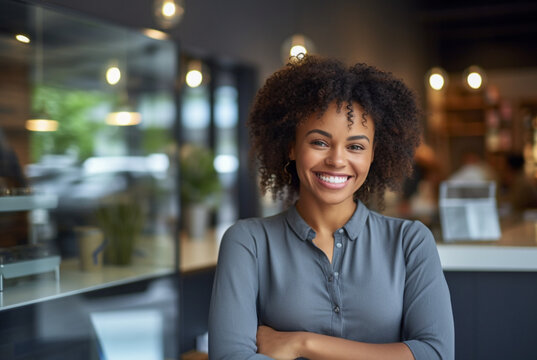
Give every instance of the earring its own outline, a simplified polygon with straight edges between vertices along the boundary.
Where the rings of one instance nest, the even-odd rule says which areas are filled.
[[[288,160],[286,164],[285,164],[283,169],[285,174],[287,178],[287,184],[290,185],[291,185],[292,181],[292,175],[289,173],[288,168],[290,166],[291,162],[291,160]]]

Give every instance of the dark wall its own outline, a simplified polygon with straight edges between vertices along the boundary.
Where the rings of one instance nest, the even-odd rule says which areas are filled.
[[[445,275],[450,289],[454,314],[456,350],[456,359],[461,360],[501,360],[505,359],[530,360],[537,359],[537,272],[446,272]]]

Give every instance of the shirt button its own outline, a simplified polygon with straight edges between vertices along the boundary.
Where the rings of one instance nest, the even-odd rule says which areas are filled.
[[[343,229],[339,229],[338,233],[339,232],[341,234],[345,231]]]
[[[340,310],[339,306],[336,305],[333,310],[335,313],[339,314]]]
[[[343,247],[342,246],[342,243],[336,243],[336,247],[339,248]]]
[[[334,272],[334,276],[336,276],[336,278],[339,274],[339,272]]]

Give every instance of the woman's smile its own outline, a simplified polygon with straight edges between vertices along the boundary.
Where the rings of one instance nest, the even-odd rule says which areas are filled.
[[[347,175],[336,175],[324,172],[314,172],[319,181],[322,185],[327,187],[331,189],[340,189],[346,186],[351,178],[351,176]]]

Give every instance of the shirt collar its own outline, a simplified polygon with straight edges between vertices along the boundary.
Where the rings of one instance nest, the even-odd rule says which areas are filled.
[[[369,214],[369,209],[359,200],[355,211],[347,223],[342,227],[345,231],[350,240],[356,240],[360,234],[365,224]],[[315,232],[305,221],[298,212],[294,204],[287,209],[286,219],[288,224],[298,237],[302,240],[311,240],[315,236]]]

